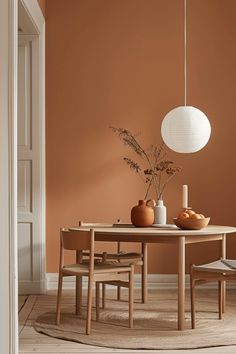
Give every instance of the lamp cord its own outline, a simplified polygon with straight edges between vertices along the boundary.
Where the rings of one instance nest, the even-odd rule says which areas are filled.
[[[186,107],[187,99],[187,18],[186,20],[187,14],[187,0],[184,0],[184,104]]]

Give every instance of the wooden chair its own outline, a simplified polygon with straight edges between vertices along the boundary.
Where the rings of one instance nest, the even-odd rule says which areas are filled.
[[[81,278],[85,275],[88,279],[87,308],[86,330],[86,334],[90,334],[91,328],[92,296],[93,284],[96,284],[96,320],[99,320],[99,283],[106,281],[123,281],[129,289],[129,327],[133,327],[133,289],[134,267],[133,265],[119,264],[107,264],[100,262],[94,262],[94,230],[70,231],[65,229],[61,229],[60,236],[60,254],[59,269],[58,292],[57,298],[56,319],[57,326],[60,322],[61,297],[62,293],[62,282],[64,276],[76,276]],[[64,250],[71,250],[81,253],[85,250],[89,251],[89,258],[87,262],[76,263],[74,264],[64,265]],[[128,280],[126,279],[128,274]]]
[[[191,303],[191,319],[192,329],[196,328],[195,327],[195,285],[201,283],[214,282],[218,282],[218,307],[219,319],[222,319],[223,307],[224,302],[223,285],[224,281],[236,281],[236,260],[225,259],[221,259],[210,263],[201,265],[191,265],[190,281]]]
[[[138,253],[139,252],[127,252],[121,250],[121,242],[117,242],[117,251],[114,253],[109,253],[105,252],[99,253],[95,253],[95,257],[100,258],[104,262],[118,262],[122,263],[123,262],[135,265],[141,266],[141,274],[142,280],[141,279],[142,302],[146,303],[147,299],[147,244],[142,244],[142,252]],[[89,227],[112,227],[114,224],[104,223],[99,223],[87,222],[79,221],[79,226],[88,228]],[[117,287],[117,300],[120,300],[121,294],[121,286],[118,281],[116,285]],[[105,283],[103,283],[103,287],[102,306],[104,309],[105,305]],[[119,218],[115,224],[120,224]],[[86,252],[82,255],[86,257]]]

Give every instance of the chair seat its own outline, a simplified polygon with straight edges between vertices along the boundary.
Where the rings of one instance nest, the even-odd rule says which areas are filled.
[[[123,258],[125,259],[107,259],[103,262],[101,263],[108,264],[112,264],[116,265],[119,264],[124,266],[125,265],[132,265],[130,264],[137,266],[137,265],[141,266],[143,265],[143,261],[142,260],[137,258],[138,259],[133,258],[135,259],[127,259]]]
[[[98,264],[94,264],[94,272],[95,274],[104,273],[109,273],[116,272],[119,270],[118,269],[123,272],[130,271],[130,266],[129,264],[119,263],[96,263]],[[88,275],[89,273],[89,265],[86,261],[86,263],[76,264],[67,265],[62,268],[63,273],[69,274],[74,275],[72,274]]]
[[[104,252],[100,253],[94,253],[95,257],[101,258],[105,255],[107,259],[142,259],[142,257],[143,257],[141,253],[131,252],[119,251],[121,252],[113,253],[108,253]],[[87,252],[83,252],[83,256],[89,256],[89,253]]]
[[[95,259],[98,263],[99,261],[99,260],[104,263],[114,262],[115,263],[123,263],[123,262],[131,264],[143,266],[143,257],[141,253],[120,251],[122,252],[114,253],[105,253],[107,252],[99,253],[95,253]],[[89,253],[87,252],[83,252],[83,256],[85,257],[89,257]],[[86,260],[86,258],[83,259]]]
[[[197,265],[193,265],[193,270],[198,271],[212,272],[223,273],[235,273],[236,271],[236,260],[230,260],[226,259],[224,260],[219,260],[209,263],[201,265],[195,266]]]
[[[119,259],[117,260],[126,259],[124,260],[131,259],[129,260],[136,259],[142,259],[142,255],[141,253],[131,252],[127,252],[121,251],[121,252],[112,254],[108,253],[106,254],[106,258],[109,259]]]

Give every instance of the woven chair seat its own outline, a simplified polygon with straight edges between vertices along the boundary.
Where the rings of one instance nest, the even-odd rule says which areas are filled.
[[[107,253],[106,256],[107,259],[131,259],[129,260],[136,259],[142,259],[142,255],[141,253],[131,252],[126,252],[124,251],[122,252],[123,251],[116,253],[113,254]]]
[[[107,252],[99,253],[95,253],[95,260],[96,262],[111,263],[111,262],[118,263],[123,263],[123,262],[131,264],[143,266],[143,257],[141,253],[131,252],[119,251],[121,252],[113,253],[105,253]],[[89,253],[87,252],[83,252],[83,257],[89,257]],[[86,260],[86,258],[83,259]]]
[[[142,255],[141,253],[133,252],[119,251],[121,252],[113,253],[105,253],[107,252],[97,253],[95,251],[94,255],[96,258],[100,258],[113,259],[111,260],[118,259],[142,259]],[[83,256],[89,256],[89,253],[87,252],[83,252]]]
[[[236,260],[225,259],[221,259],[213,262],[201,265],[195,265],[193,266],[193,270],[198,271],[215,272],[220,273],[235,273],[236,271]]]
[[[107,263],[98,263],[94,265],[94,273],[108,273],[117,272],[118,269],[122,269],[122,271],[128,271],[130,270],[130,266],[129,264],[119,263],[111,263],[113,264]],[[84,274],[84,275],[89,273],[89,265],[86,261],[85,263],[67,265],[63,267],[63,273]]]

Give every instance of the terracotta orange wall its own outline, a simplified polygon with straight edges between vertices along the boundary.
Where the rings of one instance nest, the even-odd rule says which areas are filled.
[[[140,134],[143,145],[160,142],[160,125],[165,113],[174,107],[184,103],[183,56],[183,0],[69,0],[49,0],[46,5],[47,21],[46,39],[47,47],[46,54],[47,90],[46,105],[47,141],[47,272],[57,271],[60,226],[77,225],[78,220],[113,221],[118,218],[128,222],[131,207],[143,197],[144,189],[138,178],[124,164],[121,157],[129,155],[129,151],[110,130],[109,126],[124,127]],[[235,0],[188,0],[188,104],[201,108],[211,120],[212,136],[208,145],[200,152],[188,155],[169,152],[169,157],[182,167],[182,171],[168,187],[164,197],[168,210],[169,222],[181,208],[181,184],[188,184],[190,188],[190,205],[210,217],[213,224],[236,225],[235,207],[236,193],[235,133],[236,125],[235,85],[236,79],[236,4]],[[149,269],[151,273],[174,273],[177,266],[176,250],[173,246],[152,245],[149,249]],[[218,256],[218,244],[188,246],[187,251],[187,263],[211,260]],[[236,242],[229,236],[228,243],[228,256],[236,256]],[[108,250],[113,246],[107,245]]]
[[[45,18],[46,12],[46,0],[38,0],[38,2],[44,16]]]

